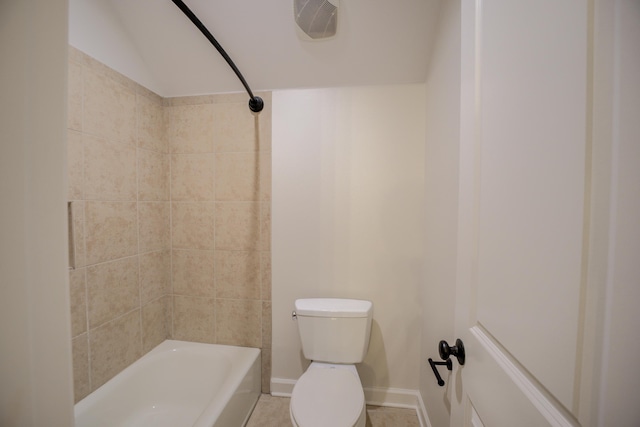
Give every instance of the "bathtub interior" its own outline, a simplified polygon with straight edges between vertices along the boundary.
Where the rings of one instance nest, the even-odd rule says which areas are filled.
[[[76,427],[125,426],[129,427],[140,426],[174,427],[185,426],[203,427],[240,426],[245,424],[260,394],[260,349],[167,340],[75,405]]]

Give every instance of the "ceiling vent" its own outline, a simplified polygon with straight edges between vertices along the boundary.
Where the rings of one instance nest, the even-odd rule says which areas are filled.
[[[337,9],[339,4],[339,0],[294,0],[294,10],[295,20],[299,29],[302,31],[301,38],[308,40],[310,39],[315,40],[328,38],[336,35],[337,25]]]

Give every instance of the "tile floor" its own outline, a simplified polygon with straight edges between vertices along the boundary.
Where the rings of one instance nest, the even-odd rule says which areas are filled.
[[[289,415],[289,398],[278,397],[274,397],[268,394],[262,394],[246,427],[290,427],[291,423]],[[383,407],[367,405],[367,420],[366,427],[420,427],[417,415],[415,410],[398,408]]]

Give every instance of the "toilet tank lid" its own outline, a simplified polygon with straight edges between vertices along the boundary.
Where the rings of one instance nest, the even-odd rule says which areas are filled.
[[[310,298],[306,299],[297,299],[295,302],[295,311],[298,316],[325,317],[369,317],[372,312],[373,306],[372,301],[352,299],[326,298]]]

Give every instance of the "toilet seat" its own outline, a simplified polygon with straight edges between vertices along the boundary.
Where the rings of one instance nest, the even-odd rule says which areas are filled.
[[[354,427],[361,416],[364,409],[364,394],[358,377],[348,370],[330,367],[332,368],[308,369],[295,384],[290,405],[292,416],[295,420],[296,424],[302,427],[325,427],[329,426],[342,427]]]

